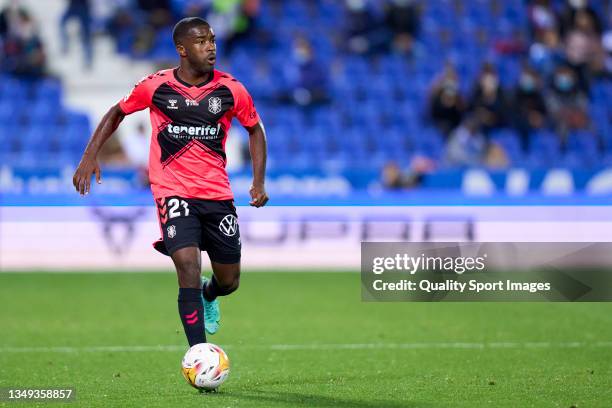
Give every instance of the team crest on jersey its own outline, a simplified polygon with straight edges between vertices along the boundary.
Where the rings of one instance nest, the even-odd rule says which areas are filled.
[[[176,235],[176,229],[175,225],[172,225],[167,228],[167,234],[170,239],[174,238]]]
[[[213,97],[209,99],[209,104],[208,109],[210,113],[216,114],[220,112],[222,108],[222,101],[220,97]]]
[[[178,100],[174,99],[169,99],[168,101],[169,105],[166,107],[169,109],[178,109],[178,106],[176,106],[178,102]]]
[[[233,236],[237,233],[238,227],[237,219],[234,215],[230,214],[222,219],[219,225],[220,231],[225,235],[229,237]]]

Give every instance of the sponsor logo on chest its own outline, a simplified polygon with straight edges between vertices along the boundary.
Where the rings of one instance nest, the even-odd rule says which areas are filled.
[[[221,124],[217,124],[216,126],[211,125],[201,126],[185,126],[181,125],[167,124],[167,130],[170,135],[176,137],[184,135],[193,136],[196,138],[200,137],[204,137],[215,138],[220,136],[221,130]]]

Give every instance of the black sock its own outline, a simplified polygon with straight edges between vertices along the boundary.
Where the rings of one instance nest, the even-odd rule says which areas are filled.
[[[204,318],[202,292],[200,289],[194,288],[180,288],[178,298],[178,308],[180,316],[189,345],[192,346],[199,343],[205,343],[206,339],[204,331]]]
[[[209,302],[214,301],[218,296],[223,295],[223,292],[219,286],[218,283],[213,275],[202,288],[202,294],[205,300]]]

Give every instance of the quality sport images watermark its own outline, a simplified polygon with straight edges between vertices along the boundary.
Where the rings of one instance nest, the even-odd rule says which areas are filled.
[[[363,242],[361,248],[362,300],[367,301],[612,301],[612,243],[481,243],[429,242],[412,243],[400,242]]]

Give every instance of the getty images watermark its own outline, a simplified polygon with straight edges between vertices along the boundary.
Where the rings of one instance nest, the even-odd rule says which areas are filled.
[[[455,243],[451,242],[425,243],[397,243],[363,242],[361,257],[362,299],[366,301],[612,301],[612,243]]]

